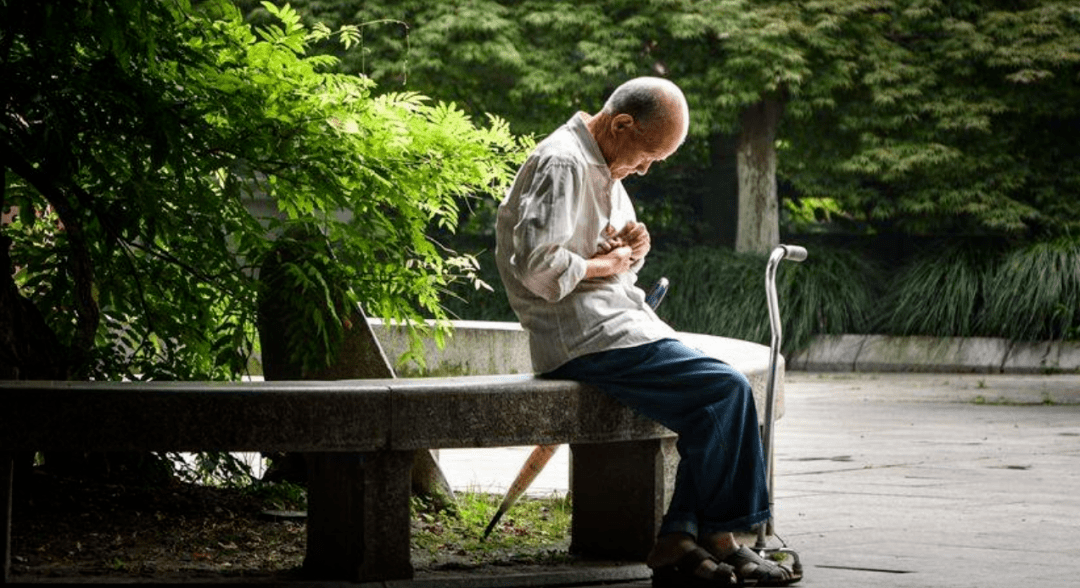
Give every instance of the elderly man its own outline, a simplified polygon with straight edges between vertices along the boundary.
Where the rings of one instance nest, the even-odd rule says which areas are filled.
[[[645,174],[653,164],[671,156],[687,137],[689,110],[682,92],[671,81],[655,78],[637,78],[617,87],[599,114],[578,113],[538,145],[518,173],[514,183],[498,209],[496,261],[511,304],[529,336],[534,370],[549,377],[587,382],[677,433],[680,461],[671,503],[647,563],[654,571],[653,586],[718,586],[743,581],[761,586],[787,585],[799,579],[789,569],[765,560],[735,540],[732,532],[746,530],[769,519],[765,466],[753,398],[747,378],[735,369],[677,341],[675,332],[655,315],[634,283],[651,246],[646,225],[639,223],[620,180],[632,173]]]

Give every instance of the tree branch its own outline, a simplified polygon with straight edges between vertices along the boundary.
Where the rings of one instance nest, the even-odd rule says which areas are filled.
[[[77,311],[77,328],[72,350],[76,355],[76,360],[89,354],[100,320],[100,311],[92,293],[94,281],[94,269],[82,224],[63,189],[30,164],[6,141],[0,141],[0,154],[13,171],[35,188],[51,204],[63,223],[70,247],[70,267],[75,285],[75,303]]]
[[[7,165],[4,162],[0,161],[0,214],[3,214],[5,210],[6,192],[7,185],[6,178]]]

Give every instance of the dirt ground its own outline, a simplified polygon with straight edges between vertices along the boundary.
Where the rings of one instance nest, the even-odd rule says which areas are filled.
[[[305,530],[303,520],[283,520],[262,515],[268,506],[264,498],[239,489],[217,488],[181,483],[152,486],[70,480],[35,471],[28,486],[17,488],[13,509],[12,546],[12,575],[15,582],[49,578],[152,577],[156,580],[235,577],[239,576],[266,577],[295,575],[304,558]]]
[[[280,495],[269,496],[249,489],[211,487],[175,481],[158,484],[107,482],[66,478],[38,470],[17,486],[13,506],[12,547],[12,579],[16,582],[152,582],[275,580],[299,580],[306,547],[306,530],[304,518],[268,516],[267,511],[293,511],[304,506],[290,503]],[[573,562],[567,552],[569,536],[546,539],[553,532],[544,530],[545,537],[538,546],[503,548],[500,541],[491,541],[482,549],[464,549],[446,534],[446,544],[442,543],[444,520],[422,514],[413,518],[413,564],[418,574],[458,573],[501,574],[510,566],[516,571]],[[512,517],[506,517],[500,529],[502,534],[513,538],[536,530],[516,526]],[[486,513],[473,526],[480,530],[491,514]],[[428,540],[417,542],[417,536],[428,536]]]

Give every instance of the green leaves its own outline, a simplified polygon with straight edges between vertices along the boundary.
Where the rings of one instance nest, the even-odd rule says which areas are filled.
[[[305,44],[307,36],[305,29],[300,22],[300,15],[287,4],[279,8],[269,2],[264,1],[261,5],[285,27],[283,28],[275,24],[256,28],[264,40],[271,43],[283,45],[298,54],[303,54],[305,50]]]
[[[1035,341],[1080,339],[1080,240],[1073,238],[1062,238],[1044,243],[1037,243],[1011,251],[1000,260],[987,285],[985,306],[980,325],[987,333],[1002,333],[1015,340]]]
[[[895,223],[914,231],[953,230],[1002,232],[1017,235],[1043,230],[1064,231],[1080,222],[1080,214],[1052,207],[1034,195],[1056,193],[1063,199],[1072,199],[1080,172],[1072,142],[1060,143],[1057,129],[1073,128],[1080,117],[1075,84],[1063,84],[1059,77],[1075,79],[1080,66],[1075,49],[1080,41],[1075,8],[1064,2],[1044,1],[1009,10],[958,3],[893,2],[881,3],[898,9],[843,19],[838,38],[857,76],[854,84],[834,86],[816,109],[790,104],[787,113],[800,119],[785,130],[792,149],[781,160],[781,172],[805,193],[818,193],[823,186],[850,212],[869,211],[865,220]],[[838,63],[840,55],[830,48],[825,67]]]
[[[17,239],[12,253],[24,292],[40,306],[64,341],[73,338],[73,295],[83,287],[95,293],[103,318],[94,349],[79,375],[101,378],[234,378],[243,372],[254,348],[258,266],[272,250],[273,239],[295,224],[309,227],[321,245],[309,260],[293,260],[279,285],[302,300],[299,322],[313,326],[315,337],[295,340],[299,360],[317,364],[331,356],[349,308],[362,301],[370,313],[398,319],[442,318],[440,295],[453,281],[474,279],[476,268],[429,239],[429,231],[454,227],[462,200],[496,195],[509,181],[522,146],[499,118],[478,125],[459,108],[409,92],[376,97],[371,79],[329,72],[339,57],[309,54],[310,43],[337,40],[341,47],[355,47],[361,38],[356,26],[308,28],[296,9],[266,3],[262,6],[271,19],[253,32],[230,1],[150,3],[116,2],[77,2],[49,16],[39,7],[0,7],[3,33],[19,49],[1,58],[18,83],[5,84],[0,97],[22,125],[0,127],[0,138],[28,170],[54,161],[66,164],[34,182],[10,172],[6,178],[5,203],[18,203],[22,222],[2,229]],[[90,284],[69,273],[70,235],[85,234],[96,273]],[[74,208],[64,225],[34,216],[59,197]],[[28,26],[30,11],[67,36],[51,38]],[[98,8],[112,11],[109,19],[94,19]]]
[[[1076,338],[1080,332],[1080,260],[1080,245],[1075,238],[1063,238],[1007,250],[997,246],[938,247],[913,259],[896,277],[885,307],[891,309],[882,325],[883,331],[899,335],[974,336],[1001,337],[1016,341],[1050,341]]]

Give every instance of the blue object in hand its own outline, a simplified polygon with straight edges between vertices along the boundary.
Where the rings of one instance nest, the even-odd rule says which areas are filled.
[[[668,279],[662,277],[650,288],[646,296],[646,303],[654,310],[656,309],[664,297],[668,290],[669,283]]]

